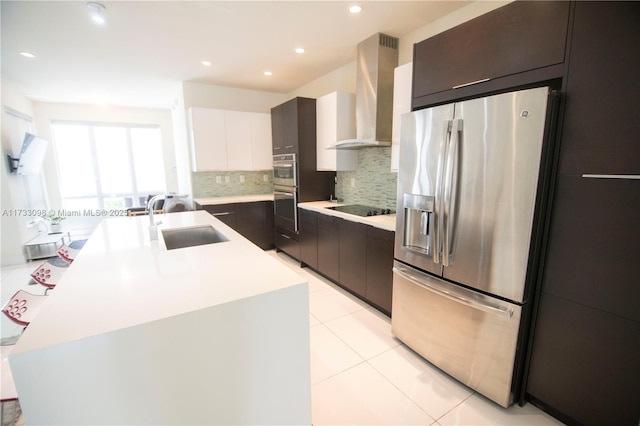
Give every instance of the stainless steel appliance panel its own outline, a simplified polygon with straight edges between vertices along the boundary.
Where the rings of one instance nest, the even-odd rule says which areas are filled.
[[[443,251],[444,277],[517,302],[523,302],[525,282],[529,253],[547,106],[548,88],[543,87],[455,103],[455,112],[445,166],[445,176],[443,190]]]
[[[424,270],[441,275],[442,265],[439,259],[441,243],[434,234],[437,222],[441,220],[439,192],[441,191],[443,169],[442,165],[445,158],[445,148],[449,141],[448,130],[454,115],[454,105],[450,104],[406,114],[402,116],[400,159],[398,182],[395,258],[414,265]],[[423,240],[423,245],[430,241],[429,247],[421,247],[417,240]],[[427,230],[426,221],[429,222],[430,236],[424,234]],[[406,217],[415,219],[407,222]],[[420,197],[424,197],[421,202]]]
[[[274,186],[274,221],[276,227],[280,227],[293,232],[298,232],[297,196],[297,188],[291,187]]]
[[[522,307],[469,290],[418,271],[399,262],[394,262],[392,310],[392,333],[432,363],[458,380],[505,407],[509,406],[513,401],[511,389],[517,342]]]
[[[291,187],[298,187],[298,180],[297,178],[298,174],[296,158],[295,154],[282,154],[273,156],[273,173],[274,185],[277,185]]]

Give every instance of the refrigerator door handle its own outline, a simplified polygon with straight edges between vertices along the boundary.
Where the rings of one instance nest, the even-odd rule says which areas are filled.
[[[447,151],[443,195],[443,200],[442,243],[442,262],[443,266],[449,266],[453,261],[451,252],[453,235],[453,228],[455,217],[455,201],[458,169],[457,171],[459,140],[459,134],[462,130],[462,119],[454,119],[452,123],[451,134]]]
[[[513,309],[507,306],[498,306],[484,302],[473,300],[464,296],[457,294],[430,282],[428,282],[416,276],[406,269],[401,267],[393,267],[393,272],[406,279],[431,291],[451,300],[461,303],[474,309],[501,315],[507,318],[511,318],[514,313]]]
[[[445,174],[446,171],[445,166],[447,147],[449,142],[450,132],[452,124],[451,120],[447,120],[444,125],[440,146],[436,178],[435,197],[433,220],[434,226],[434,239],[433,262],[437,264],[441,262],[442,243],[443,215],[443,190]]]

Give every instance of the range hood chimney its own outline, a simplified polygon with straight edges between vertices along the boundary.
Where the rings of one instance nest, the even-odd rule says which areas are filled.
[[[391,146],[392,128],[393,98],[394,70],[398,64],[398,39],[389,35],[378,33],[357,44],[356,102],[356,139],[344,140],[328,145],[327,149],[352,149],[370,146]]]

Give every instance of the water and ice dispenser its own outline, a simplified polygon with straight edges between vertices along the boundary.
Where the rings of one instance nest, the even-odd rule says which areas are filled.
[[[435,198],[431,196],[408,194],[404,194],[403,198],[404,216],[404,241],[403,245],[408,249],[427,255],[431,255],[434,245],[434,240],[433,236],[436,229],[434,210]]]

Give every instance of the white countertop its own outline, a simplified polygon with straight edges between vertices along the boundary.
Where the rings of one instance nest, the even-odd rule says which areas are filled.
[[[219,197],[202,197],[194,198],[194,201],[201,205],[214,205],[236,203],[243,203],[263,201],[274,201],[273,194],[257,194],[255,195],[225,196]]]
[[[327,201],[315,201],[313,202],[307,202],[299,203],[297,207],[341,218],[348,220],[365,224],[389,231],[395,231],[396,214],[371,217],[362,217],[325,208],[347,204],[343,203],[338,203]],[[235,203],[244,203],[260,201],[273,201],[273,194],[259,194],[256,195],[228,196],[224,197],[194,198],[194,201],[202,206],[207,205],[215,205]]]
[[[303,279],[205,211],[197,211],[155,215],[156,220],[161,220],[158,240],[149,241],[149,216],[109,218],[102,221],[54,290],[49,295],[36,320],[31,323],[13,350],[15,354],[125,328],[288,287],[307,283]],[[171,250],[166,250],[160,230],[194,226],[211,224],[230,240],[225,242]]]
[[[375,216],[368,216],[364,217],[328,209],[327,207],[331,207],[343,205],[348,205],[344,203],[336,203],[328,201],[316,201],[314,202],[309,202],[299,203],[298,207],[308,210],[315,211],[324,214],[338,217],[355,222],[361,223],[389,231],[395,231],[396,221],[396,214]]]

